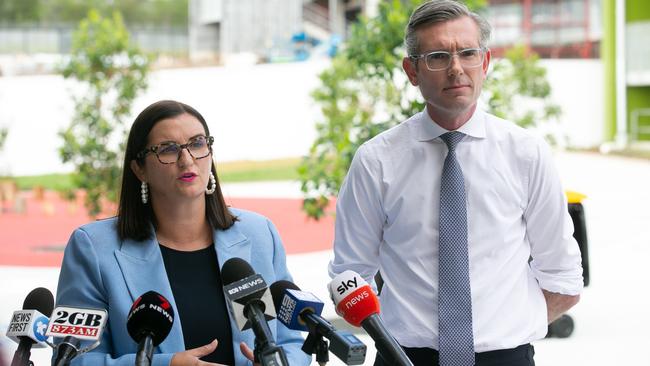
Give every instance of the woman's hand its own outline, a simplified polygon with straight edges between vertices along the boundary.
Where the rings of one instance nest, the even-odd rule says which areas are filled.
[[[250,347],[249,348],[245,342],[241,342],[240,345],[240,350],[241,352],[246,358],[252,362],[254,362],[254,354],[253,350]],[[254,363],[255,366],[260,366],[260,364],[258,363]]]
[[[206,356],[214,351],[218,345],[218,341],[215,339],[214,341],[206,345],[174,354],[171,361],[170,366],[225,366],[220,364],[207,362],[200,360],[200,357]]]

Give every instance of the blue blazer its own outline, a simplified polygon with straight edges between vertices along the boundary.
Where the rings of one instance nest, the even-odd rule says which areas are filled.
[[[98,348],[73,360],[73,365],[134,365],[137,346],[127,332],[126,319],[133,301],[142,294],[150,290],[156,291],[168,299],[178,314],[158,243],[155,238],[139,242],[128,239],[123,241],[118,238],[115,217],[85,225],[74,231],[66,247],[57,290],[56,305],[104,309],[108,311],[108,320]],[[213,237],[220,267],[230,258],[239,257],[249,262],[256,272],[262,275],[268,285],[278,280],[292,280],[286,265],[286,256],[279,236],[273,224],[266,217],[247,211],[230,209],[240,219],[228,230],[215,230]],[[309,365],[311,358],[301,350],[303,339],[298,332],[292,331],[272,319],[269,323],[278,345],[282,346],[291,365]],[[174,353],[185,351],[181,320],[176,317],[169,335],[155,350],[152,364],[156,366],[168,366]],[[232,332],[233,344],[227,345],[221,344],[217,347],[232,346],[234,350],[236,365],[252,365],[239,351],[239,343],[243,341],[252,349],[254,345],[253,330],[239,331],[234,319],[230,319]]]

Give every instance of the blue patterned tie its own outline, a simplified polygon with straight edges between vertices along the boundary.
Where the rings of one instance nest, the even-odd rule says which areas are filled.
[[[472,309],[468,259],[467,230],[467,220],[464,182],[462,170],[456,158],[455,148],[464,136],[461,132],[450,132],[442,135],[441,139],[447,144],[449,151],[445,160],[441,182],[439,229],[439,300],[438,304],[439,318],[439,348],[440,366],[473,366],[475,361],[474,352],[472,326]]]

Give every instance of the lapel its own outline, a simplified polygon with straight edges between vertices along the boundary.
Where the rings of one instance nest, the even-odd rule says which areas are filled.
[[[241,224],[236,223],[227,230],[215,230],[213,235],[216,243],[215,247],[220,268],[222,268],[224,263],[229,259],[236,257],[243,259],[250,263],[251,253],[251,241],[238,229]],[[253,341],[252,332],[248,331],[243,333],[239,329],[233,317],[229,317],[232,333],[233,347],[236,356],[239,352],[239,343],[243,341],[252,347]],[[229,311],[231,311],[230,304],[226,300]]]
[[[223,267],[224,262],[231,258],[238,257],[245,260],[250,263],[251,251],[251,245],[250,241],[239,229],[239,225],[237,223],[226,230],[214,230],[213,237],[216,243],[215,248],[217,252],[217,255],[220,268]]]
[[[129,239],[123,241],[121,248],[115,251],[115,255],[121,270],[131,298],[131,303],[138,297],[144,293],[152,290],[159,293],[169,300],[173,308],[177,309],[168,279],[158,244],[154,234],[153,238],[143,241],[136,241]],[[180,320],[176,317],[169,335],[158,347],[161,353],[166,353],[175,352],[179,349],[184,349],[184,342]]]
[[[120,267],[131,298],[130,303],[143,293],[152,290],[160,293],[169,300],[174,309],[177,309],[158,244],[154,234],[152,238],[147,240],[138,242],[130,239],[123,241],[121,248],[115,251],[115,256]],[[216,243],[215,247],[220,269],[224,262],[233,257],[239,257],[250,263],[251,253],[251,242],[239,229],[240,224],[236,224],[226,230],[215,230],[212,235]],[[172,353],[185,348],[180,321],[177,317],[167,338],[158,347],[161,353]],[[232,334],[236,352],[240,342],[245,341],[251,346],[253,338],[242,335],[232,317],[230,321],[232,330],[238,330]]]

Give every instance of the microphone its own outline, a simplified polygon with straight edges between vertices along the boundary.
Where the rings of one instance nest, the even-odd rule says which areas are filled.
[[[317,362],[324,363],[328,361],[327,352],[328,347],[327,342],[323,341],[322,336],[330,340],[329,350],[347,365],[359,365],[364,364],[367,347],[355,336],[349,332],[339,331],[328,321],[320,316],[324,303],[311,293],[301,291],[299,287],[290,281],[283,280],[273,283],[270,287],[277,315],[277,319],[289,329],[310,332],[301,350],[310,355],[316,353]]]
[[[63,340],[56,348],[56,357],[53,363],[53,366],[68,366],[71,360],[79,354],[80,354],[79,350],[81,342],[80,340],[74,337],[70,336],[66,336]]]
[[[152,362],[154,347],[158,346],[167,336],[171,330],[174,320],[174,312],[172,307],[168,300],[160,294],[154,291],[148,291],[136,299],[131,308],[127,318],[127,331],[132,338],[138,345],[135,363],[136,366],[149,366]]]
[[[44,314],[51,314],[54,304],[54,299],[52,293],[46,288],[40,287],[31,291],[26,297],[23,304],[23,310],[15,311],[13,315],[7,331],[6,336],[19,344],[11,363],[11,366],[26,366],[30,365],[31,348],[41,348],[46,346],[41,343],[47,341],[46,330],[49,319]]]
[[[222,279],[224,284],[224,291],[227,297],[230,311],[241,331],[251,327],[255,335],[255,362],[259,362],[265,366],[288,366],[286,355],[281,347],[277,346],[267,322],[275,318],[275,312],[270,294],[267,290],[267,285],[261,275],[255,273],[249,263],[242,259],[234,257],[226,261],[221,270]]]
[[[379,300],[371,288],[361,276],[354,271],[348,270],[335,277],[329,284],[329,291],[336,308],[336,312],[352,325],[357,326],[362,326],[374,341],[380,356],[385,360],[386,364],[405,366],[413,366],[401,347],[386,329],[379,315],[380,309]]]
[[[52,313],[51,320],[47,329],[46,336],[51,336],[55,338],[64,338],[56,347],[56,356],[52,366],[66,366],[74,357],[88,352],[100,345],[100,338],[106,323],[107,318],[107,314],[106,310],[69,307],[65,306],[57,306]],[[95,341],[92,345],[80,350],[81,340],[86,340]]]

